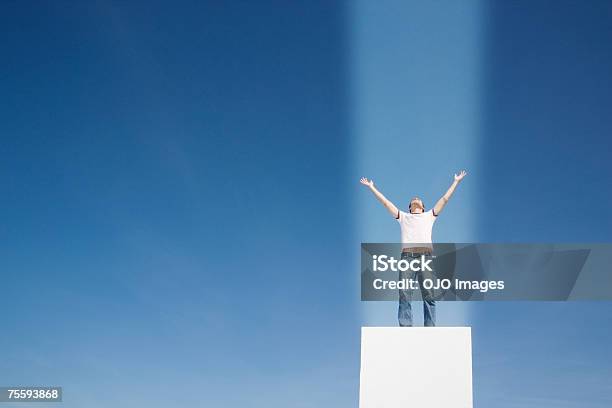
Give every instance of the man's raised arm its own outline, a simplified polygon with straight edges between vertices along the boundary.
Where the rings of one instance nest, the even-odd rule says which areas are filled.
[[[466,175],[467,174],[465,170],[462,170],[459,174],[455,174],[453,182],[447,191],[438,201],[435,205],[433,209],[433,213],[437,216],[443,209],[453,194],[456,188]]]
[[[397,207],[390,201],[379,191],[375,188],[373,180],[369,180],[365,177],[361,177],[360,183],[368,187],[379,201],[380,201],[394,218],[399,218],[399,211]]]

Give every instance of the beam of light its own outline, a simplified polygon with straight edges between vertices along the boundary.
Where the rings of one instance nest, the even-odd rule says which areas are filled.
[[[356,233],[358,242],[397,242],[400,238],[398,225],[371,195],[357,183],[360,176],[372,177],[379,189],[400,208],[406,209],[410,197],[417,195],[423,198],[426,206],[431,207],[451,183],[453,172],[465,167],[469,174],[437,222],[434,231],[434,240],[438,242],[469,242],[478,240],[475,213],[479,175],[478,157],[480,112],[479,101],[479,71],[482,48],[480,33],[483,27],[481,1],[455,2],[407,2],[397,1],[371,2],[360,0],[352,4],[350,12],[351,72],[351,124],[354,137],[353,154],[353,170]],[[391,302],[371,302],[361,308],[363,325],[396,325],[397,304]],[[455,325],[469,324],[470,315],[467,304],[447,303],[438,305],[438,324]],[[422,314],[417,306],[414,311],[415,325]]]

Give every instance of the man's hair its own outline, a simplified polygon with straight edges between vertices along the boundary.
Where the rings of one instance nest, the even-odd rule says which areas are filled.
[[[422,208],[424,212],[425,210],[425,206],[422,200],[418,198],[414,198],[410,200],[409,205],[409,212],[411,212],[411,210],[412,202],[417,200],[421,202]]]

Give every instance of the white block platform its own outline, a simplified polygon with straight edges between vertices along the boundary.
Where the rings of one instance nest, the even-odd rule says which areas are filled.
[[[472,408],[472,380],[471,327],[362,327],[361,339],[360,408],[450,408]]]

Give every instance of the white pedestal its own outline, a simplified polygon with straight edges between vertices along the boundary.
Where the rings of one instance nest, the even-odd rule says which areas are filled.
[[[360,408],[472,408],[472,369],[471,346],[471,328],[467,327],[413,327],[409,328],[395,327],[363,327],[361,341]]]

